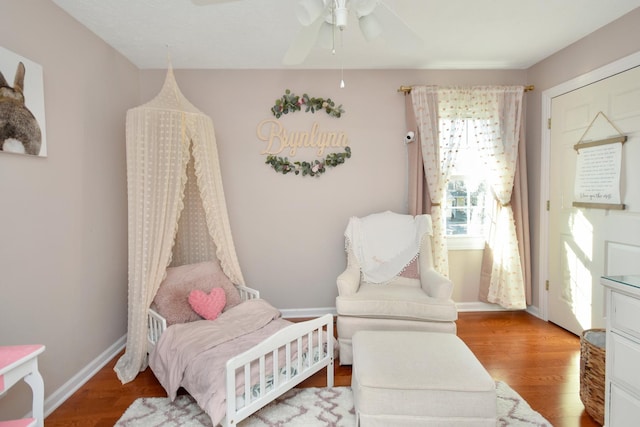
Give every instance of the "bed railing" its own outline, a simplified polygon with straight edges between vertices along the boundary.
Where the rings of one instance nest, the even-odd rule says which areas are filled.
[[[148,322],[147,335],[148,341],[147,352],[150,353],[153,349],[158,340],[167,327],[167,323],[165,318],[149,307],[148,312]],[[259,291],[242,285],[235,285],[241,297],[242,301],[261,297]]]
[[[252,288],[241,285],[235,285],[239,292],[241,297],[242,301],[245,301],[251,299],[260,298],[260,295],[259,291]]]
[[[161,335],[167,327],[166,319],[159,314],[155,311],[149,307],[148,312],[148,331],[147,335],[148,341],[148,352],[150,352],[154,347]]]
[[[294,324],[283,329],[246,352],[229,360],[226,365],[226,401],[227,407],[226,416],[222,423],[223,426],[233,426],[263,407],[298,384],[325,367],[327,368],[327,387],[333,387],[334,369],[333,315],[327,314],[319,318],[304,322]],[[236,377],[239,373],[244,383],[241,402],[236,395]],[[258,381],[254,372],[252,379],[252,370],[258,369]]]

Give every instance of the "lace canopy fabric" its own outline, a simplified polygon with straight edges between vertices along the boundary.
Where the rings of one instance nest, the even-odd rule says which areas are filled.
[[[427,215],[419,215],[415,217],[386,211],[361,218],[353,217],[349,221],[345,234],[347,244],[356,256],[360,265],[364,280],[371,283],[384,283],[388,282],[397,276],[418,256],[422,237],[425,233],[431,235],[432,231],[431,217]]]
[[[129,255],[128,331],[126,352],[116,364],[115,370],[123,384],[132,380],[146,367],[146,342],[147,311],[170,264],[177,265],[215,260],[233,283],[244,284],[231,233],[222,183],[215,137],[212,121],[189,102],[179,90],[170,66],[163,87],[159,94],[147,104],[128,110],[126,119]]]

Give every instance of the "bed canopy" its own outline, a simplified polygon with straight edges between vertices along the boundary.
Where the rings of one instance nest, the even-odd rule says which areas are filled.
[[[179,90],[170,65],[164,84],[159,94],[152,101],[128,111],[126,117],[126,140],[128,204],[128,328],[126,351],[114,368],[122,383],[131,382],[146,365],[146,349],[147,311],[165,275],[166,267],[213,260],[217,260],[225,273],[233,283],[244,284],[231,233],[219,166],[219,162],[212,120],[192,105]]]

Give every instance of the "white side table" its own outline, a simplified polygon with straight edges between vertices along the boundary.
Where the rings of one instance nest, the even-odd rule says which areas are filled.
[[[44,384],[43,379],[38,370],[37,356],[45,350],[45,345],[20,345],[18,346],[0,346],[0,396],[22,379],[31,387],[33,395],[32,406],[32,419],[0,422],[0,427],[12,427],[31,426],[44,427],[44,413],[43,409],[44,401]]]
[[[637,366],[640,362],[640,275],[631,275],[629,276],[610,276],[601,278],[601,284],[606,288],[607,304],[606,361],[605,390],[605,426],[610,427],[637,427],[640,417],[640,370]]]

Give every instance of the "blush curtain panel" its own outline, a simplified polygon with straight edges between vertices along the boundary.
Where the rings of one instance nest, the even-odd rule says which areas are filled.
[[[443,205],[448,182],[462,136],[461,127],[465,121],[475,142],[479,155],[489,174],[488,178],[495,201],[495,205],[483,260],[483,270],[481,274],[480,299],[511,309],[524,309],[530,298],[530,289],[528,239],[528,222],[526,200],[526,171],[524,154],[523,121],[523,86],[482,86],[466,88],[458,87],[418,86],[411,89],[411,106],[407,110],[407,125],[416,131],[420,147],[411,149],[409,153],[410,182],[409,194],[414,200],[410,202],[411,214],[430,213],[433,218],[435,259],[436,269],[444,274],[448,274],[448,263]],[[422,156],[423,170],[419,171],[416,159]],[[422,171],[426,184],[421,190]]]

